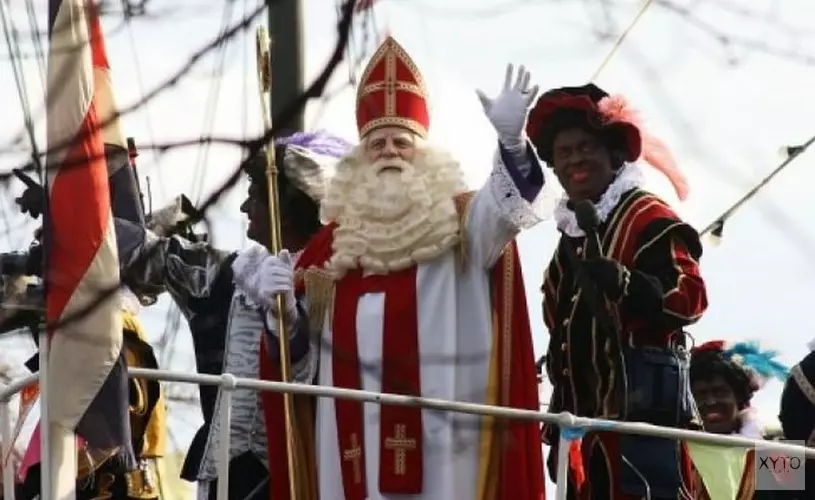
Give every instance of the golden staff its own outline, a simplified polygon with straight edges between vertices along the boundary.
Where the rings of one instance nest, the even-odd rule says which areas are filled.
[[[259,26],[256,33],[257,66],[262,117],[264,124],[264,133],[268,133],[272,128],[271,105],[271,81],[270,40],[265,27]],[[271,233],[270,252],[275,255],[279,253],[282,246],[280,213],[275,148],[271,138],[265,149],[266,155],[266,172],[268,191]],[[301,498],[298,491],[297,471],[295,466],[296,438],[293,415],[294,400],[292,392],[283,393],[289,479],[290,500],[297,500]],[[291,370],[289,350],[289,341],[285,326],[284,315],[284,300],[281,294],[275,296],[278,313],[277,318],[277,326],[281,372],[281,381],[287,383],[291,381]]]

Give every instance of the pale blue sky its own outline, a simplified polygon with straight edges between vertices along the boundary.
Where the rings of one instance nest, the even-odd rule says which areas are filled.
[[[691,183],[691,198],[680,205],[664,180],[652,175],[650,188],[667,198],[695,226],[702,229],[781,161],[780,146],[802,143],[815,133],[815,29],[815,14],[805,0],[721,0],[705,2],[675,1],[680,9],[669,9],[656,0],[595,82],[609,91],[626,95],[648,120],[650,131],[670,144]],[[496,137],[482,113],[473,89],[497,93],[507,61],[527,65],[541,88],[585,83],[609,51],[612,41],[598,41],[591,31],[598,27],[619,35],[639,10],[641,1],[625,0],[604,2],[497,0],[464,1],[381,0],[374,14],[380,33],[388,28],[416,59],[430,87],[432,103],[431,137],[458,154],[473,188],[479,186],[488,170]],[[796,362],[815,333],[810,326],[809,308],[815,292],[815,228],[809,218],[815,208],[813,193],[815,151],[800,158],[726,224],[722,246],[706,246],[702,262],[710,299],[709,312],[691,331],[698,341],[756,339],[781,351],[785,362]],[[135,19],[132,26],[107,35],[115,94],[120,106],[128,105],[160,83],[217,33],[223,13],[223,1],[153,0],[149,7],[178,11],[163,19]],[[214,58],[208,57],[186,78],[141,110],[122,119],[123,132],[141,143],[198,137],[202,132]],[[238,137],[260,131],[252,30],[227,48],[213,133]],[[158,162],[150,151],[138,158],[142,177],[151,176],[154,208],[183,191],[197,200],[196,148],[166,153]],[[548,338],[540,316],[540,285],[543,268],[553,251],[557,233],[549,221],[519,237],[537,352],[542,353]],[[305,1],[307,81],[321,69],[336,42],[336,2]],[[346,89],[324,105],[310,105],[307,123],[356,140],[353,91]],[[243,185],[214,211],[215,242],[226,249],[243,245],[243,219],[237,208],[244,194]],[[1,103],[0,150],[22,129],[22,114],[6,57],[0,60]],[[237,165],[238,152],[214,145],[205,163],[203,193],[211,192]],[[29,240],[34,225],[12,212],[9,200],[22,189],[16,182],[6,197],[10,238],[2,238],[3,248],[18,248]],[[41,109],[42,91],[36,63],[29,58],[24,67],[33,109]],[[772,383],[754,401],[764,416],[775,416],[781,383]],[[183,322],[173,369],[192,370],[191,345]],[[164,329],[166,300],[162,306],[145,311],[145,325],[156,338]],[[13,17],[23,35],[23,52],[32,53],[23,5],[18,5]],[[187,441],[200,418],[191,413],[176,427],[180,441]],[[5,171],[25,160],[23,155],[0,155],[0,170]],[[256,0],[234,1],[233,23],[242,14],[245,2],[253,9]],[[335,89],[350,79],[347,65],[331,81]],[[726,32],[734,43],[723,45],[710,31]],[[17,351],[2,363],[20,363],[25,357]],[[369,23],[354,34],[359,44],[363,29],[374,35]],[[120,21],[108,17],[104,25],[111,31]],[[351,53],[357,59],[365,54],[358,45]],[[40,112],[39,141],[45,137]],[[37,11],[44,27],[45,13],[41,6]],[[786,53],[809,54],[808,60]],[[772,54],[755,47],[768,46]]]

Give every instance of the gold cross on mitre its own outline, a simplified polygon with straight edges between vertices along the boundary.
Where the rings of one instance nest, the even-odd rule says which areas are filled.
[[[385,126],[402,126],[422,137],[426,136],[429,123],[427,104],[427,89],[420,71],[415,63],[402,46],[389,36],[376,51],[366,67],[359,81],[357,93],[357,122],[361,138],[375,128]]]

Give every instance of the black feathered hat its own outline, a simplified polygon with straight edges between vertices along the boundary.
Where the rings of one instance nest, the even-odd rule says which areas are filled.
[[[778,354],[776,351],[762,349],[757,342],[740,342],[729,345],[724,340],[714,340],[702,344],[691,349],[690,373],[691,381],[709,379],[715,376],[722,376],[732,388],[738,400],[740,409],[747,407],[755,392],[762,388],[769,379],[774,378],[781,380],[786,380],[790,370],[776,359]]]
[[[551,90],[541,95],[530,113],[526,131],[528,136],[537,149],[539,156],[547,162],[551,162],[553,141],[558,132],[575,125],[586,125],[602,134],[610,148],[624,153],[624,161],[633,162],[641,156],[642,142],[639,129],[633,124],[625,122],[609,122],[603,115],[598,106],[603,99],[610,98],[609,94],[592,83],[578,87],[564,87]]]
[[[759,380],[737,360],[730,359],[724,348],[724,341],[711,341],[693,349],[690,362],[690,379],[692,384],[698,381],[709,381],[717,376],[723,378],[732,390],[735,395],[739,411],[748,407],[753,396],[760,387]]]
[[[528,118],[526,132],[538,155],[547,163],[552,162],[552,146],[557,133],[568,128],[579,127],[593,130],[603,137],[608,148],[622,153],[624,162],[635,162],[642,156],[644,160],[667,177],[674,187],[680,199],[686,199],[688,186],[684,177],[680,172],[672,155],[664,143],[645,132],[640,124],[639,113],[631,107],[626,99],[619,95],[611,95],[593,83],[581,86],[557,88],[546,92],[539,97]]]

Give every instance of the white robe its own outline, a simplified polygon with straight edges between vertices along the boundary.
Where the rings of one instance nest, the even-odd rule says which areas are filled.
[[[417,272],[418,328],[421,367],[420,371],[422,396],[475,403],[485,403],[489,362],[492,345],[489,270],[497,261],[505,247],[521,230],[532,226],[541,220],[536,210],[538,203],[532,204],[523,199],[497,154],[494,169],[487,182],[476,194],[471,202],[466,222],[467,248],[467,267],[462,270],[456,252],[452,249],[431,262],[419,265]],[[423,437],[423,493],[419,495],[382,495],[379,490],[380,405],[365,403],[364,408],[364,452],[368,499],[472,499],[476,498],[480,445],[480,431],[477,417],[422,409]],[[369,293],[360,298],[356,320],[361,371],[361,389],[368,391],[381,391],[382,330],[384,315],[384,293]],[[344,500],[340,465],[334,399],[318,398],[316,436],[320,500]],[[319,364],[319,385],[332,386],[332,351],[324,346],[331,346],[331,318],[328,314],[323,328]]]

